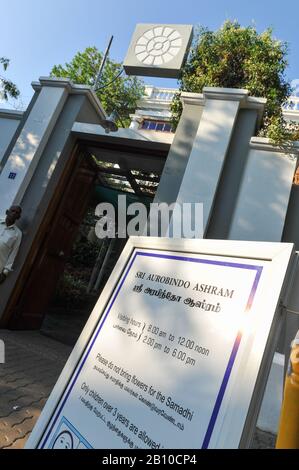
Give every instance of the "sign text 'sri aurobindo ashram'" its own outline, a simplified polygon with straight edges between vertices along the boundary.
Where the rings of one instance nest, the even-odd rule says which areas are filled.
[[[213,448],[238,447],[252,401],[252,393],[275,315],[278,298],[292,251],[292,245],[286,244],[282,251],[281,244],[199,240],[173,240],[138,237],[129,241],[74,350],[57,384],[29,441],[29,445],[41,448],[144,448],[156,449],[171,448]]]

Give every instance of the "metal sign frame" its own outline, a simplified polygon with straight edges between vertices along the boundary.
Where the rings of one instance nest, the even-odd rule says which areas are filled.
[[[101,322],[111,300],[118,292],[136,256],[138,250],[152,250],[160,253],[161,258],[165,252],[188,255],[189,259],[191,254],[205,256],[209,259],[213,257],[223,257],[227,260],[228,264],[235,258],[248,264],[248,260],[263,263],[263,272],[251,309],[262,314],[256,315],[258,319],[249,331],[243,330],[243,335],[248,354],[241,357],[238,366],[238,370],[243,372],[241,377],[235,377],[230,392],[229,406],[226,412],[224,420],[214,439],[211,434],[206,447],[223,448],[248,447],[254,430],[274,352],[282,318],[279,307],[284,292],[293,255],[293,244],[285,243],[280,243],[210,240],[195,240],[140,237],[131,237],[128,241],[66,364],[24,448],[36,448],[40,447],[46,431],[58,413],[58,408],[73,378],[77,367],[80,363],[97,328]]]

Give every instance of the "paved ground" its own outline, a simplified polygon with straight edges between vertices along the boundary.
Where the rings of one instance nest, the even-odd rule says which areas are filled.
[[[28,437],[71,351],[72,347],[42,335],[38,332],[14,332],[0,329],[0,338],[5,342],[6,356],[5,364],[0,364],[0,449],[19,449],[23,448]],[[275,444],[275,436],[257,429],[252,446],[253,449],[273,448]]]
[[[259,430],[261,429],[256,429],[256,430],[251,448],[254,449],[275,449],[276,437],[277,436],[270,433]]]
[[[0,364],[0,448],[9,449],[23,448],[26,441],[69,355],[72,348],[42,335],[38,332],[15,332],[0,330],[0,339],[4,340],[6,357],[5,364]]]

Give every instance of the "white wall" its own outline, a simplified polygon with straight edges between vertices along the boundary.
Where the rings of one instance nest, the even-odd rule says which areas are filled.
[[[2,168],[1,163],[6,150],[12,139],[18,127],[23,114],[22,112],[18,112],[0,109],[0,172]]]
[[[268,241],[278,242],[281,241],[288,206],[292,187],[292,182],[296,166],[297,157],[287,152],[279,151],[279,147],[274,147],[269,143],[268,139],[262,138],[252,138],[251,141],[247,163],[240,186],[239,192],[235,207],[228,238],[232,240],[245,240]]]
[[[10,156],[5,164],[0,177],[0,182],[1,190],[4,194],[0,201],[0,217],[4,217],[5,211],[14,201],[23,185],[23,193],[19,196],[21,198],[28,185],[40,157],[58,116],[67,97],[67,94],[64,87],[43,87],[37,99],[17,140]],[[28,184],[24,186],[26,180]]]

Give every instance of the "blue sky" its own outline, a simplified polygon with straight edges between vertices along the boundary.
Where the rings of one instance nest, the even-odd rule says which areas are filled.
[[[76,52],[94,45],[104,51],[112,34],[114,38],[110,53],[111,58],[122,61],[126,53],[136,23],[177,23],[207,26],[211,29],[218,29],[226,19],[237,19],[244,27],[253,23],[260,33],[269,26],[273,27],[275,37],[289,43],[289,65],[286,76],[290,79],[299,78],[299,0],[290,0],[286,3],[279,0],[251,0],[247,3],[240,0],[90,0],[0,0],[1,21],[0,26],[0,56],[6,56],[12,61],[6,74],[20,88],[22,101],[26,105],[33,94],[31,82],[42,76],[48,76],[53,65],[70,61]],[[145,82],[160,86],[177,87],[176,80],[146,78]]]

